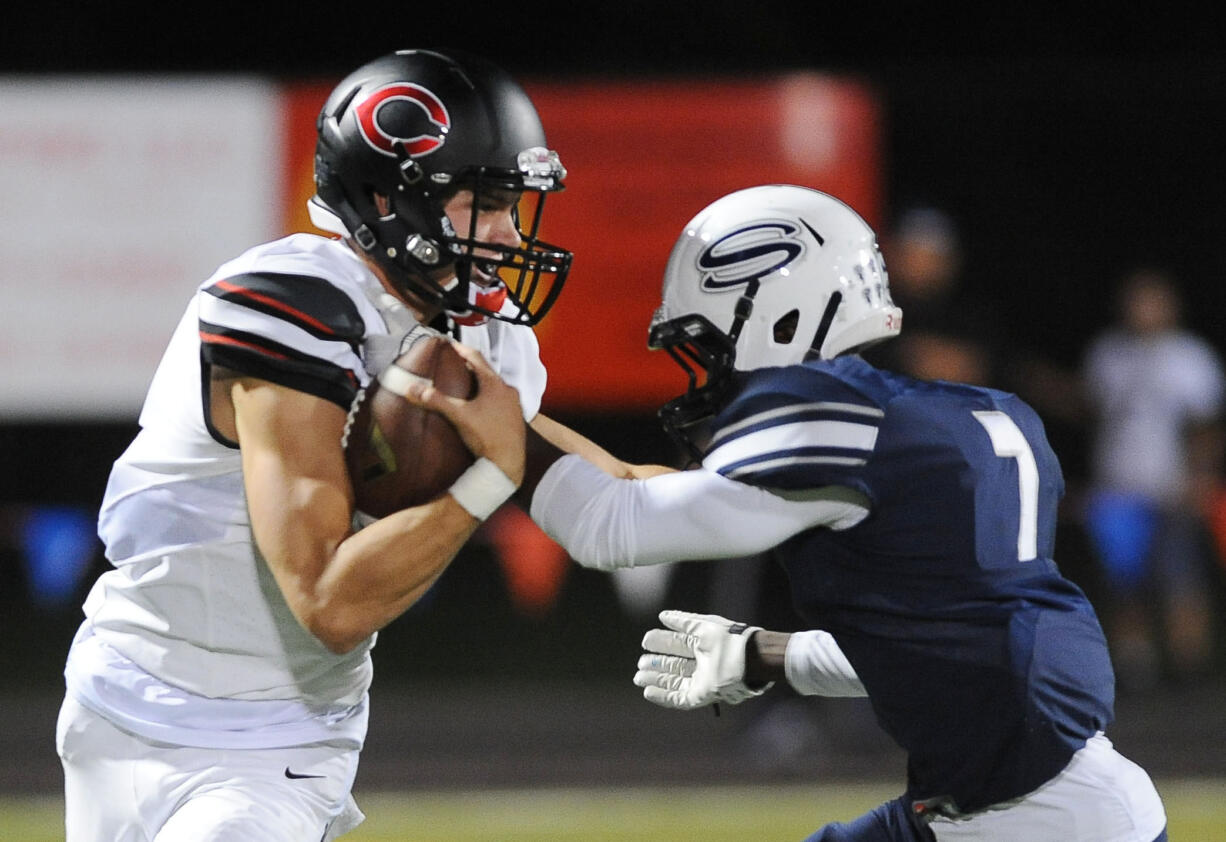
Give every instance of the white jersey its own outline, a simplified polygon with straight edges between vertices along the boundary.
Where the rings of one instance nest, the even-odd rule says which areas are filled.
[[[334,654],[298,624],[254,545],[247,511],[239,450],[210,424],[205,396],[214,365],[314,394],[347,409],[359,389],[397,356],[408,333],[422,328],[344,243],[313,235],[298,234],[253,248],[219,268],[198,290],[175,332],[154,377],[140,417],[141,431],[113,467],[100,512],[99,533],[114,569],[100,576],[85,602],[86,620],[71,651],[66,672],[69,691],[82,703],[136,733],[172,743],[216,745],[220,730],[242,745],[285,745],[341,737],[360,741],[365,729],[365,696],[371,679],[370,640],[346,654]],[[495,321],[461,329],[461,341],[478,349],[519,393],[526,420],[537,413],[546,378],[532,330]]]

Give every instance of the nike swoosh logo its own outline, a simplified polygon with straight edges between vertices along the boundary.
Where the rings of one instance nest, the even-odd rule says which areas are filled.
[[[289,779],[311,779],[322,778],[326,776],[320,775],[300,774],[292,772],[289,767],[286,767],[284,773],[285,777]]]

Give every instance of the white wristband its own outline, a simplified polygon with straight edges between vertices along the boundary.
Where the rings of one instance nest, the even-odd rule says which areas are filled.
[[[790,636],[785,651],[785,674],[789,684],[801,695],[818,695],[828,697],[862,697],[868,695],[856,672],[835,640],[828,632],[821,630],[796,632]]]
[[[449,492],[459,505],[480,521],[484,521],[516,491],[517,486],[495,463],[484,457],[480,457],[449,487]]]

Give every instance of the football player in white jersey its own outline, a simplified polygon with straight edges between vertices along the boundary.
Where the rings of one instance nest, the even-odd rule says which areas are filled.
[[[785,680],[802,695],[868,696],[879,724],[908,754],[906,792],[850,823],[831,823],[814,832],[808,842],[1165,842],[1165,815],[1160,797],[1145,771],[1116,751],[1104,733],[1113,716],[1114,679],[1103,631],[1084,593],[1061,575],[1052,555],[1062,474],[1037,414],[1014,395],[988,388],[912,378],[873,367],[856,352],[899,333],[902,315],[890,298],[886,269],[872,230],[852,209],[830,195],[793,185],[765,185],[728,194],[687,223],[670,257],[648,344],[671,354],[689,374],[689,390],[660,411],[667,426],[695,450],[696,469],[638,480],[618,479],[574,454],[559,454],[533,490],[531,515],[583,565],[599,569],[769,553],[787,570],[794,606],[809,628],[791,636],[714,616],[668,611],[645,637],[635,679],[648,700],[677,710],[744,701]]]
[[[112,566],[90,591],[65,670],[67,690],[56,732],[65,778],[68,842],[239,840],[303,842],[335,838],[362,820],[350,793],[365,732],[374,635],[427,591],[479,524],[517,488],[524,474],[526,424],[566,450],[578,449],[620,476],[634,470],[538,412],[546,377],[532,328],[551,306],[569,269],[571,254],[538,239],[545,194],[561,189],[565,172],[527,95],[504,72],[478,57],[458,52],[400,51],[361,66],[337,86],[319,114],[313,221],[336,238],[297,234],[253,248],[222,266],[200,286],[175,331],[150,387],[136,437],[112,468],[98,528]],[[357,529],[341,443],[347,413],[357,392],[430,324],[454,333],[479,381],[478,395],[448,408],[464,440],[479,458],[446,495]]]

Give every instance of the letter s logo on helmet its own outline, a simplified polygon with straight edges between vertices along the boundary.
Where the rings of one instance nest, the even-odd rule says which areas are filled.
[[[799,185],[769,184],[734,191],[711,203],[686,224],[674,245],[665,270],[661,302],[648,334],[648,347],[666,351],[687,374],[687,392],[662,406],[659,415],[667,430],[694,453],[699,453],[688,432],[723,408],[735,372],[798,364],[812,358],[831,359],[898,335],[903,315],[889,297],[888,278],[872,228],[851,207],[832,195]]]
[[[434,151],[443,145],[451,125],[448,112],[441,100],[431,91],[419,85],[403,82],[386,85],[374,91],[354,107],[362,137],[371,147],[383,154],[395,157],[395,143],[401,143],[410,157],[416,158]]]
[[[712,243],[699,254],[697,264],[701,277],[700,285],[703,290],[717,292],[748,284],[786,267],[804,253],[804,245],[796,236],[799,230],[795,224],[787,221],[766,221],[734,230]]]

